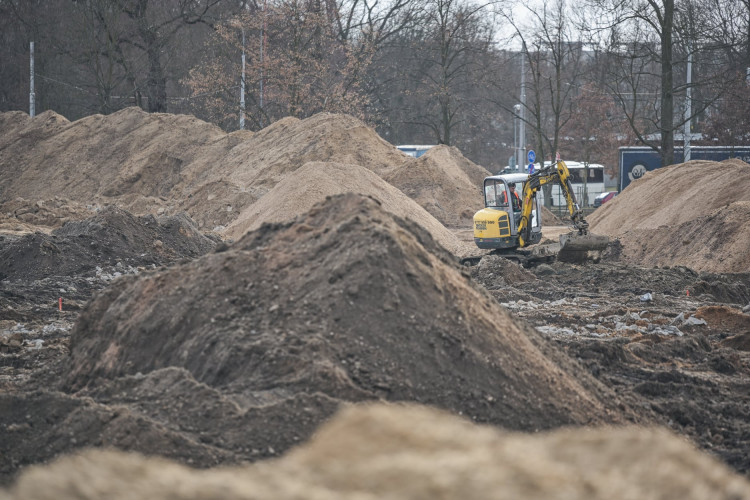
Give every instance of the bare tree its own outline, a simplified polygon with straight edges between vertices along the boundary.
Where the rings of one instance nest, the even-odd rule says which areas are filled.
[[[505,18],[515,32],[514,36],[522,45],[521,56],[525,61],[526,74],[524,121],[533,136],[533,145],[539,160],[554,159],[554,155],[561,149],[561,132],[573,115],[573,101],[587,65],[583,43],[574,40],[573,27],[564,0],[550,0],[542,3],[540,8],[527,7],[530,22],[521,25],[507,13]],[[516,114],[509,106],[507,101],[497,98],[493,101],[504,110]],[[544,189],[545,205],[551,205],[551,185]],[[501,96],[510,90],[503,87],[497,87]]]
[[[726,12],[708,12],[694,1],[686,0],[677,4],[672,0],[643,0],[635,2],[623,2],[616,0],[591,0],[590,6],[598,7],[596,29],[606,31],[607,59],[609,90],[617,101],[638,141],[650,146],[659,152],[665,165],[674,163],[675,132],[681,130],[685,122],[701,116],[710,105],[726,91],[726,56],[721,53],[726,49],[724,42],[717,43],[715,36]],[[699,68],[689,86],[686,82],[687,57],[693,58]],[[694,102],[689,116],[684,112],[688,88],[693,92]],[[717,0],[714,7],[729,3]]]
[[[573,158],[581,161],[585,164],[594,163],[599,163],[603,164],[608,175],[617,177],[618,147],[631,138],[622,133],[628,129],[624,116],[618,111],[615,101],[608,92],[592,83],[583,84],[577,94],[572,100],[572,115],[563,128],[562,133],[567,139],[561,142],[560,150],[565,158]],[[588,178],[588,171],[584,177]]]
[[[145,74],[145,83],[142,87],[146,98],[146,109],[151,112],[167,112],[167,74],[165,66],[168,62],[164,60],[165,49],[180,31],[186,27],[204,23],[209,24],[215,21],[214,16],[217,12],[217,7],[225,0],[174,0],[159,2],[148,0],[110,0],[110,7],[125,15],[131,22],[131,28],[128,34],[119,38],[115,43],[124,45],[134,51],[136,60],[145,60],[145,65],[142,70]]]
[[[278,0],[266,4],[265,8],[246,12],[227,23],[218,26],[207,50],[208,56],[199,67],[194,68],[186,82],[196,96],[201,96],[204,113],[227,128],[234,128],[238,114],[239,85],[243,84],[249,102],[246,111],[251,128],[257,129],[285,116],[305,117],[323,111],[347,113],[364,118],[367,96],[362,90],[361,78],[369,56],[366,50],[339,38],[325,4],[295,0]],[[240,54],[245,50],[247,65],[244,77],[240,66]]]
[[[402,100],[403,122],[409,126],[429,130],[432,143],[455,145],[457,128],[467,125],[470,114],[486,116],[474,90],[485,81],[487,59],[491,52],[493,33],[491,4],[470,4],[461,0],[434,0],[426,5],[420,28],[402,38],[403,45],[396,70],[408,99]]]

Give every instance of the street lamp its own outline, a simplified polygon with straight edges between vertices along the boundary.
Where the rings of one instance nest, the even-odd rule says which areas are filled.
[[[521,148],[519,142],[518,131],[520,124],[519,120],[521,108],[521,104],[514,104],[514,148],[515,162],[514,166],[515,170],[519,170],[519,165],[522,160],[521,155]]]

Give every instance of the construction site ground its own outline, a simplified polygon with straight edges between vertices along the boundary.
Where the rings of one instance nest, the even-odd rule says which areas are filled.
[[[496,498],[709,498],[750,498],[750,217],[750,166],[740,161],[687,163],[653,171],[588,217],[593,233],[610,235],[611,245],[595,263],[543,263],[526,268],[489,254],[473,267],[460,266],[459,259],[476,254],[470,218],[482,205],[479,187],[487,172],[444,145],[417,159],[407,157],[353,117],[322,114],[305,120],[285,119],[257,133],[227,134],[194,118],[129,110],[70,122],[50,111],[32,119],[22,113],[0,113],[0,485],[0,498],[26,498],[125,498],[134,491],[156,497],[166,487],[174,498],[209,498],[219,490],[223,498],[432,498],[437,497]],[[728,187],[721,196],[696,208],[689,193],[704,177]],[[546,225],[542,244],[554,243],[568,226]],[[206,469],[207,476],[189,475],[183,467]]]

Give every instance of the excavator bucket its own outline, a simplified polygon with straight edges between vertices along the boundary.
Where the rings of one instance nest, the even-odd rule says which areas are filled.
[[[578,234],[576,231],[560,235],[560,250],[558,254],[557,259],[564,262],[575,263],[583,263],[590,259],[596,262],[599,260],[602,251],[605,250],[609,242],[609,238],[605,236],[589,234]]]

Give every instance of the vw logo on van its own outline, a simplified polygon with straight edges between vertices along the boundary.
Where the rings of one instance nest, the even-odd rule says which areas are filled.
[[[629,179],[632,181],[641,178],[647,171],[645,165],[641,164],[637,164],[633,166],[628,174]]]

